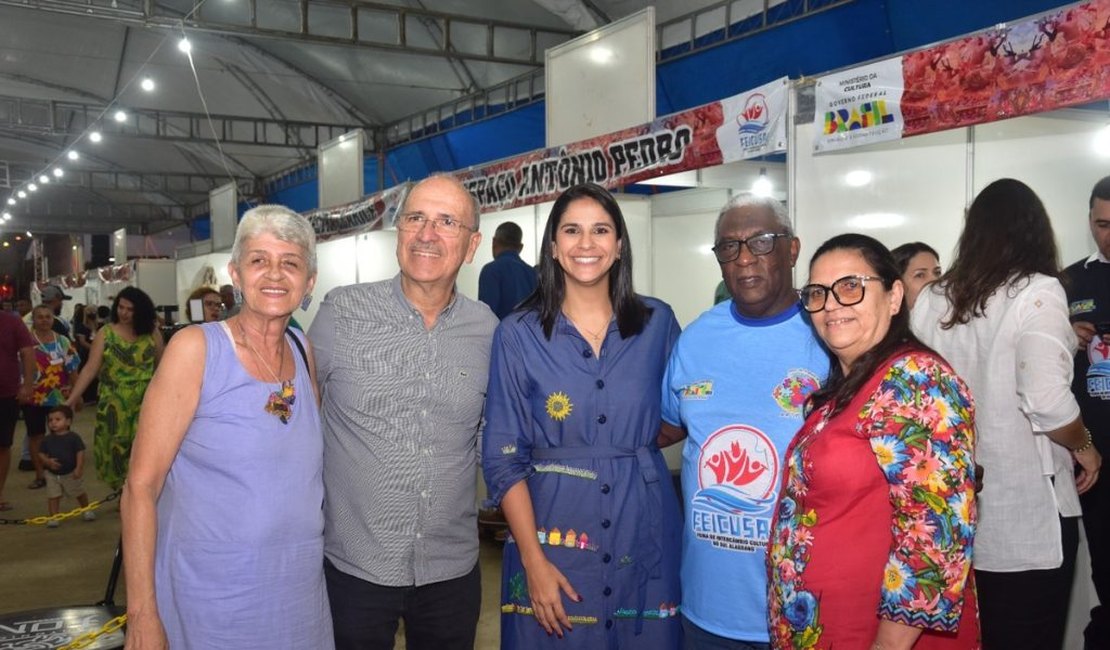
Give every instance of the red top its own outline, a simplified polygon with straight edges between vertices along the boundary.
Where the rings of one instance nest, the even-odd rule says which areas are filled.
[[[35,342],[24,322],[18,317],[10,312],[0,310],[0,398],[11,398],[16,396],[22,381],[22,366],[19,356],[20,349],[35,346]]]
[[[784,480],[768,553],[771,643],[774,648],[870,648],[882,619],[925,629],[914,649],[978,649],[978,612],[970,574],[975,515],[973,468],[973,407],[967,387],[941,359],[922,352],[902,352],[885,363],[844,410],[829,419],[827,406],[812,412],[786,453]]]

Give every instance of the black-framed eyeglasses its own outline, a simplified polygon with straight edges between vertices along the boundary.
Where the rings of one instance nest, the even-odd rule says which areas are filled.
[[[431,223],[434,231],[442,236],[450,238],[458,237],[464,231],[475,232],[477,229],[465,224],[460,220],[449,216],[430,218],[422,212],[411,212],[400,215],[397,222],[397,229],[408,232],[421,232],[427,223]]]
[[[830,286],[815,283],[807,285],[798,291],[802,307],[806,312],[815,313],[824,310],[830,292],[841,306],[851,306],[859,303],[864,299],[865,291],[865,282],[870,281],[884,281],[880,277],[860,275],[848,275],[837,280]]]
[[[719,241],[712,249],[718,262],[722,264],[730,262],[738,258],[740,254],[741,246],[746,244],[752,255],[761,256],[771,253],[774,249],[776,239],[791,236],[784,233],[764,233],[744,239],[724,240]]]

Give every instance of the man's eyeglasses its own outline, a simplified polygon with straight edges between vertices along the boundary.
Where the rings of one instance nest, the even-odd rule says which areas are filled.
[[[746,244],[752,255],[761,256],[771,253],[774,249],[776,239],[782,237],[789,237],[790,235],[783,233],[765,233],[744,239],[719,241],[712,249],[718,262],[722,264],[730,262],[738,258],[740,254],[741,246]]]
[[[463,230],[473,232],[478,230],[463,223],[458,219],[448,216],[431,218],[420,212],[413,212],[400,215],[397,224],[398,229],[407,232],[421,232],[427,223],[431,223],[434,231],[444,237],[453,238],[458,237]]]
[[[221,300],[203,300],[203,306],[213,308],[222,308],[223,304]]]
[[[858,275],[849,275],[836,280],[831,287],[816,283],[807,285],[798,291],[802,307],[809,313],[815,313],[824,310],[830,292],[841,306],[851,306],[859,303],[864,299],[865,291],[865,281],[883,281],[881,277]]]

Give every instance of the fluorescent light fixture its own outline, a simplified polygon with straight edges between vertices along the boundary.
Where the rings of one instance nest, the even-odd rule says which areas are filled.
[[[45,174],[41,174],[38,179],[40,184],[44,185],[50,183],[50,177]]]
[[[145,77],[140,81],[140,86],[144,91],[149,92],[153,91],[155,88],[155,83],[150,77]]]
[[[753,183],[751,187],[751,192],[755,195],[761,197],[770,197],[772,194],[774,189],[773,184],[767,176],[766,169],[762,168],[759,176]]]
[[[69,160],[76,161],[80,157],[79,153],[75,150],[71,150],[67,152],[67,157]]]
[[[55,167],[52,172],[55,177],[57,178],[61,178],[64,174],[64,170],[59,167]]]
[[[636,185],[651,185],[681,187],[698,187],[698,170],[691,170],[684,172],[680,172],[637,181]]]
[[[10,205],[16,205],[17,203],[16,199],[9,197],[7,200],[7,204]]]
[[[26,191],[20,190],[17,192],[17,196],[21,199],[23,199],[27,197]]]
[[[27,187],[30,192],[34,192],[38,190],[38,186],[34,183],[30,183]]]
[[[94,143],[98,143],[102,141],[102,134],[98,131],[94,131],[89,134],[90,141]]]
[[[180,51],[187,54],[191,52],[191,42],[186,37],[182,37],[178,43],[177,46]]]
[[[867,170],[854,170],[847,173],[844,179],[846,184],[851,187],[862,187],[872,182],[873,178],[873,174]]]
[[[2,217],[4,220],[8,220],[12,217],[10,213],[6,211],[2,213]]]
[[[114,118],[116,122],[120,122],[121,123],[126,121],[128,116],[126,112],[122,110],[117,110],[114,114]]]
[[[26,236],[29,238],[34,238],[30,230],[26,231]]]

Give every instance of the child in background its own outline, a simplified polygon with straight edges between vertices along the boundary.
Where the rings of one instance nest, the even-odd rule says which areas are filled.
[[[63,493],[76,499],[81,506],[87,506],[89,502],[82,480],[84,466],[85,446],[80,436],[70,430],[73,418],[73,410],[67,406],[61,405],[50,408],[47,416],[48,434],[41,443],[40,456],[46,471],[46,489],[49,513],[53,515],[58,513],[61,499]],[[93,521],[96,517],[94,511],[88,511],[82,514],[85,521]],[[54,528],[58,527],[59,522],[51,519],[46,526]]]

